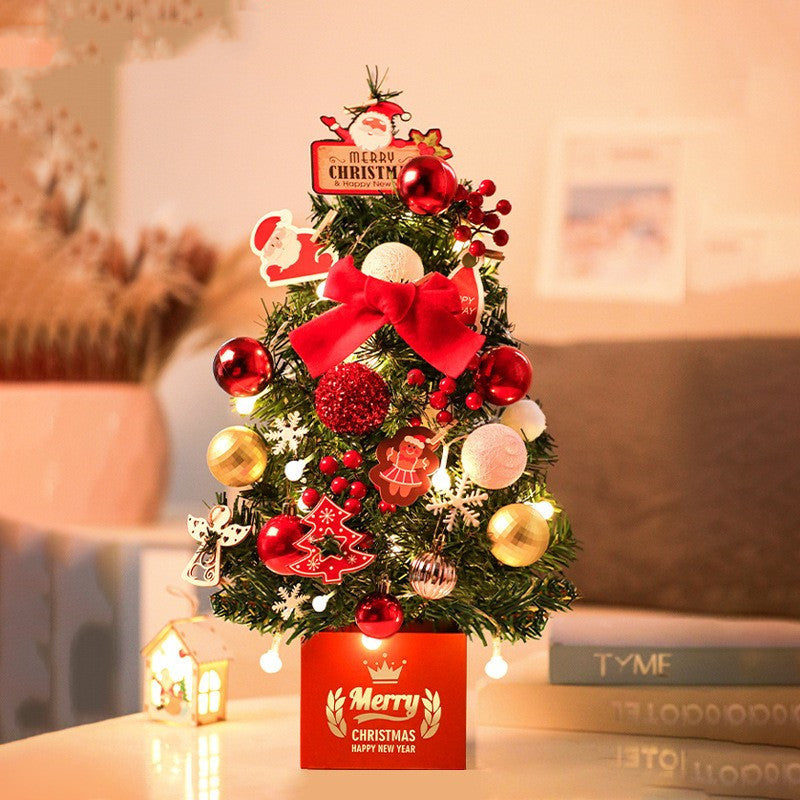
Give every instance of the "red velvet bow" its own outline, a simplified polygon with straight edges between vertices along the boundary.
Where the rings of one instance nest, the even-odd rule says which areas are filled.
[[[364,274],[354,266],[352,257],[348,256],[331,266],[325,284],[325,297],[341,304],[289,333],[291,344],[306,364],[312,377],[316,377],[342,361],[384,324],[390,323],[409,346],[436,369],[452,377],[458,376],[483,344],[485,337],[466,327],[455,315],[461,312],[460,294],[451,280],[439,273],[433,273],[421,284],[388,282]]]

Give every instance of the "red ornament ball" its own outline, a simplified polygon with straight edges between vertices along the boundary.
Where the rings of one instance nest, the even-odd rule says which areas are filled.
[[[359,452],[355,450],[349,450],[342,454],[342,461],[345,467],[349,469],[357,469],[363,462],[363,458]]]
[[[496,191],[496,187],[495,183],[491,180],[482,180],[479,185],[478,190],[482,195],[488,197],[493,195]]]
[[[343,505],[344,510],[353,515],[360,513],[362,509],[362,504],[360,500],[356,498],[351,497],[346,500]]]
[[[415,386],[421,385],[425,382],[425,378],[424,374],[420,369],[416,368],[412,368],[407,374],[406,380],[408,385]]]
[[[366,596],[357,604],[355,612],[355,622],[360,631],[366,636],[377,639],[387,638],[398,632],[403,623],[404,616],[402,608],[397,598],[390,594],[381,592],[375,592]]]
[[[383,378],[374,371],[360,363],[343,363],[327,371],[318,382],[315,394],[315,405],[317,414],[322,423],[335,433],[361,435],[373,431],[383,423],[389,408],[390,396],[388,387]]]
[[[408,422],[410,426],[414,427],[419,426],[422,424],[421,418],[418,416],[412,416],[409,420]]]
[[[473,410],[477,410],[481,408],[483,404],[483,397],[476,392],[471,392],[466,396],[465,400],[465,404],[468,409]]]
[[[350,497],[357,499],[362,499],[366,496],[368,489],[364,483],[360,481],[354,481],[349,488],[349,493]]]
[[[385,515],[391,513],[395,512],[397,508],[396,504],[386,501],[381,500],[378,504],[378,508],[381,514]]]
[[[501,229],[495,231],[492,238],[495,244],[499,246],[504,246],[508,243],[509,239],[508,233],[505,230]]]
[[[469,371],[474,371],[478,368],[480,361],[480,355],[476,352],[469,361],[466,368]]]
[[[476,389],[487,401],[495,405],[504,406],[510,405],[524,398],[530,387],[532,376],[532,365],[528,358],[517,348],[507,345],[502,345],[490,349],[482,355],[479,366],[474,378]]]
[[[430,405],[435,409],[444,409],[449,403],[449,397],[442,391],[435,391],[430,395],[429,400]]]
[[[440,425],[444,425],[448,424],[452,421],[453,417],[452,412],[445,410],[440,410],[436,415],[436,420]]]
[[[454,238],[458,241],[463,242],[469,241],[471,239],[472,233],[469,227],[465,225],[460,225],[455,227],[453,234]]]
[[[307,532],[300,517],[293,515],[281,514],[270,519],[262,526],[257,539],[257,550],[260,560],[272,571],[281,575],[290,575],[294,574],[287,566],[297,560],[304,554],[296,548],[297,541]]]
[[[439,389],[446,394],[449,395],[454,393],[456,389],[456,381],[452,377],[446,376],[439,381]]]
[[[507,200],[504,199],[497,202],[496,206],[496,210],[499,214],[504,215],[509,214],[512,209],[511,203]]]
[[[480,208],[484,201],[484,196],[478,192],[470,192],[467,196],[467,204],[473,208]]]
[[[475,257],[479,257],[485,254],[486,248],[483,242],[477,240],[472,242],[469,246],[469,253]]]
[[[319,463],[319,470],[324,474],[330,476],[334,475],[338,469],[339,465],[336,459],[331,456],[323,456]]]
[[[457,178],[453,169],[446,161],[435,156],[419,156],[408,161],[399,173],[397,180],[397,194],[409,210],[418,215],[433,215],[447,209],[454,200],[458,184]]]
[[[213,371],[216,381],[223,390],[234,397],[249,397],[261,393],[271,381],[273,372],[273,363],[271,355],[258,340],[248,337],[236,337],[224,343],[216,353],[213,363]]]
[[[341,476],[337,476],[333,478],[330,484],[330,490],[335,494],[339,494],[344,491],[348,488],[349,483],[346,478]]]
[[[320,498],[320,494],[315,488],[309,487],[302,492],[301,497],[301,501],[306,508],[313,508],[318,502]]]

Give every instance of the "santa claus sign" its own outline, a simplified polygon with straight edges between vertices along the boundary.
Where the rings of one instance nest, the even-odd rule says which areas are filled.
[[[312,142],[311,146],[312,164],[312,182],[315,193],[327,194],[365,195],[369,194],[392,193],[400,170],[410,160],[420,155],[436,155],[442,158],[451,158],[452,152],[440,144],[441,134],[440,129],[431,129],[425,134],[412,129],[405,140],[396,136],[396,119],[407,121],[411,116],[397,103],[384,100],[375,102],[356,114],[348,126],[341,126],[334,117],[322,116],[321,120],[337,138]]]
[[[315,231],[309,228],[299,228],[293,225],[291,212],[287,210],[268,212],[257,223],[252,232],[250,242],[251,250],[261,258],[260,273],[269,286],[294,284],[324,278],[335,258],[335,254],[322,248],[314,239]]]

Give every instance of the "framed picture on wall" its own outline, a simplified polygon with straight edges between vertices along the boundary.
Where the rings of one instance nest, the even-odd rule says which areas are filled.
[[[543,258],[539,276],[540,289],[543,295],[576,299],[680,302],[685,297],[686,267],[684,223],[683,138],[678,134],[658,132],[652,125],[590,125],[565,126],[553,140],[543,242]]]

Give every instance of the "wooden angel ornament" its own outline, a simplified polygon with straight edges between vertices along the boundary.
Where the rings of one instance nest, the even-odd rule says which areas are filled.
[[[218,585],[220,580],[221,558],[222,548],[234,546],[242,542],[252,530],[252,526],[229,524],[233,513],[227,506],[216,505],[211,508],[207,519],[199,518],[188,514],[187,525],[189,534],[199,543],[197,550],[185,568],[182,574],[183,579],[196,586],[211,587]]]

